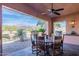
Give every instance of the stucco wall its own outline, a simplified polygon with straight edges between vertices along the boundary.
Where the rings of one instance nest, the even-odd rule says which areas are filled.
[[[65,20],[66,22],[66,33],[70,33],[71,31],[71,24],[70,23],[72,19],[75,19],[75,30],[79,35],[79,13],[75,13],[75,14],[68,15],[56,18],[53,18],[54,21],[61,21]]]
[[[68,44],[79,45],[79,36],[70,36],[72,35],[68,36],[70,35],[65,35],[64,38],[64,43]]]

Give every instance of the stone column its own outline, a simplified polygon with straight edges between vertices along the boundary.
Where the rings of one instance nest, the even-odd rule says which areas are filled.
[[[48,22],[48,34],[50,37],[53,31],[53,19],[50,19]]]

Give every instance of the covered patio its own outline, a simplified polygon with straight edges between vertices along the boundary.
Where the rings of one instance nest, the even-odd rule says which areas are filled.
[[[48,35],[48,37],[54,37],[54,38],[51,39],[54,40],[55,40],[55,35],[56,36],[62,36],[63,42],[63,51],[62,56],[79,56],[79,19],[78,21],[79,17],[78,19],[79,15],[79,4],[67,3],[62,3],[64,4],[60,3],[2,3],[4,4],[0,4],[0,15],[2,11],[2,5],[5,6],[6,6],[21,12],[25,14],[28,14],[40,19],[47,21],[48,22],[47,26],[48,24],[48,29],[46,35]],[[30,40],[25,43],[23,42],[24,43],[18,43],[20,44],[20,46],[18,46],[15,42],[12,43],[10,45],[6,45],[2,45],[2,41],[2,37],[1,37],[0,37],[1,39],[0,38],[1,43],[0,44],[3,46],[0,46],[2,47],[0,48],[4,47],[3,49],[6,47],[4,46],[8,46],[11,47],[7,49],[7,50],[3,51],[5,52],[4,54],[2,55],[15,56],[36,56],[35,52],[33,55],[32,50],[32,44],[31,40]],[[53,24],[57,22],[62,22],[64,21],[67,23],[64,23],[66,26],[64,26],[65,30],[63,34],[63,29],[62,31],[61,29],[62,33],[61,33],[58,28],[58,31],[55,31],[56,26]],[[9,50],[11,48],[13,48],[16,47],[18,47],[18,48],[13,51],[14,52],[10,51],[9,54],[8,52]],[[0,28],[2,28],[2,16],[0,16],[1,23],[0,24]],[[0,32],[1,30],[0,36],[3,36],[2,35],[2,31],[1,29]],[[13,44],[15,44],[15,45],[14,46],[14,47],[12,47],[10,46]],[[52,53],[54,56],[54,51],[55,51],[54,49]],[[23,44],[25,45],[21,45],[23,46],[21,47],[20,48],[21,44]],[[27,47],[23,47],[24,46],[26,45],[27,45]],[[2,52],[2,48],[1,50],[1,52]],[[16,41],[17,43],[19,42]],[[63,23],[61,24],[63,25]],[[53,49],[53,47],[51,48]],[[7,54],[5,53],[8,53],[8,54]],[[18,49],[20,50],[17,50]],[[5,51],[8,51],[6,52]]]

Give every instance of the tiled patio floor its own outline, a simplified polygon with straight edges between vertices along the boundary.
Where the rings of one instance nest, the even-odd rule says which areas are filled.
[[[24,49],[11,53],[12,54],[8,54],[8,56],[35,56],[37,55],[33,54],[32,53],[31,47],[29,47]],[[63,56],[79,56],[79,50],[78,50],[69,49],[71,48],[66,45],[64,46],[65,48],[64,47],[64,52]],[[65,49],[66,47],[67,49]],[[74,49],[75,49],[75,48],[74,47]]]
[[[24,49],[11,53],[12,54],[8,54],[8,56],[35,56],[35,54],[32,54],[32,52],[31,47],[29,47]]]
[[[3,51],[2,49],[3,55],[8,55],[9,54],[10,56],[11,53],[19,51],[26,48],[31,47],[31,41],[29,40],[27,40],[23,42],[19,41],[15,41],[11,43],[5,44],[2,45],[2,47]]]
[[[64,44],[64,56],[79,56],[79,45],[68,44]]]
[[[28,41],[23,42],[17,41],[16,42],[4,45],[3,46],[3,55],[12,56],[35,56],[35,54],[32,54],[31,45],[31,41],[30,40]],[[67,56],[79,56],[79,45],[65,44],[64,45],[64,54],[62,55]]]

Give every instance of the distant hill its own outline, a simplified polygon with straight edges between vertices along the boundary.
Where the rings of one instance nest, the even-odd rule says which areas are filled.
[[[2,28],[3,31],[8,31],[9,30],[16,31],[17,29],[17,27],[15,26],[3,25]]]
[[[36,26],[27,26],[15,25],[17,26],[13,25],[3,25],[2,28],[3,31],[9,31],[7,30],[17,31],[15,30],[19,29],[20,26],[24,28],[29,31],[30,31],[37,28]]]

